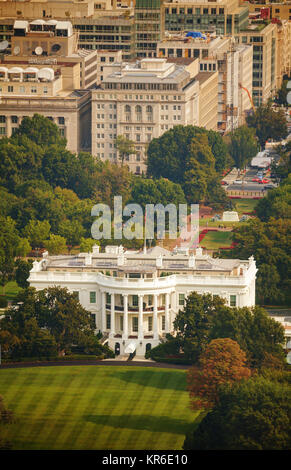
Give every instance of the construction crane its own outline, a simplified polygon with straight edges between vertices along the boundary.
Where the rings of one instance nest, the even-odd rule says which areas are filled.
[[[250,93],[248,89],[244,87],[243,87],[241,83],[239,83],[240,88],[241,88],[245,91],[247,92],[252,108],[255,113],[255,107]]]

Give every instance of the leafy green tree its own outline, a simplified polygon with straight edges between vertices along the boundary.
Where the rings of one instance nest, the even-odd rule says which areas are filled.
[[[230,133],[229,138],[230,139],[229,146],[229,152],[234,162],[236,167],[240,170],[244,169],[251,161],[253,157],[257,154],[258,148],[257,141],[255,135],[255,130],[246,126],[241,126],[236,129]]]
[[[49,237],[51,227],[49,222],[46,220],[41,221],[39,220],[34,220],[32,219],[25,228],[23,232],[26,237],[28,238],[29,242],[34,248],[38,247],[42,247],[44,245],[44,241]]]
[[[86,238],[82,237],[81,239],[80,246],[80,252],[87,253],[91,252],[94,245],[99,245],[99,241],[90,238]]]
[[[29,273],[32,268],[32,260],[28,260],[28,261],[20,259],[19,259],[15,261],[16,268],[15,275],[15,279],[19,287],[26,288],[30,285],[29,284],[27,280],[29,276]]]
[[[24,117],[20,125],[13,135],[13,140],[19,141],[19,137],[26,136],[29,140],[34,142],[41,147],[47,147],[51,145],[57,145],[61,148],[65,148],[66,144],[66,139],[60,135],[58,126],[51,121],[47,118],[43,116],[38,114],[34,114],[32,118],[28,117]]]
[[[28,241],[28,239],[24,238],[20,238],[16,251],[16,255],[22,257],[26,257],[29,252],[31,251],[31,247]]]
[[[202,352],[206,347],[209,342],[209,337],[212,325],[213,316],[221,314],[220,313],[222,309],[226,308],[224,299],[218,297],[212,298],[211,294],[206,294],[200,295],[193,291],[188,297],[184,309],[179,311],[174,321],[174,327],[177,332],[177,337],[180,341],[181,347],[187,359],[190,359],[193,364],[197,362]]]
[[[272,217],[279,219],[279,218],[286,219],[291,219],[291,172],[289,176],[282,182],[279,187],[275,188],[268,192],[266,196],[259,201],[256,207],[256,213],[261,221],[268,221]]]
[[[183,446],[184,450],[290,450],[291,430],[290,424],[291,406],[289,398],[291,390],[290,384],[283,384],[258,376],[245,381],[220,387],[218,404],[207,414],[194,431],[190,431],[186,438]]]
[[[286,218],[275,219],[271,217],[267,222],[263,222],[258,219],[251,220],[247,224],[236,229],[233,234],[233,240],[237,245],[228,254],[224,254],[224,257],[247,259],[252,255],[254,256],[258,270],[257,278],[258,286],[257,295],[259,300],[265,297],[265,302],[267,301],[274,305],[281,303],[289,304],[291,300],[290,290],[291,286],[290,282],[291,274],[291,250],[290,241],[291,220]],[[264,268],[261,276],[260,267],[266,264],[275,268],[280,276],[279,282],[277,282],[276,271],[272,269],[274,276]],[[266,292],[269,288],[268,298],[266,298]],[[264,287],[261,279],[264,279]],[[277,295],[280,290],[280,296]]]
[[[17,254],[17,249],[19,245],[20,239],[17,233],[15,226],[15,222],[9,217],[4,217],[0,216],[0,277],[0,285],[4,288],[7,282],[12,279],[15,264],[14,261]]]
[[[257,108],[254,114],[247,116],[246,120],[248,127],[255,129],[261,148],[264,148],[267,140],[271,138],[276,141],[278,141],[285,138],[288,134],[286,117],[282,110],[276,111],[273,110],[270,103],[266,103],[268,104],[263,104]]]
[[[81,240],[85,233],[85,230],[81,223],[77,220],[72,219],[74,220],[65,220],[59,224],[59,228],[58,230],[60,235],[64,237],[69,245],[74,246],[79,244]]]
[[[283,80],[283,81],[280,89],[279,89],[275,98],[275,102],[280,105],[287,106],[288,106],[287,97],[288,93],[290,90],[290,88],[286,86],[288,86],[288,81],[290,84],[290,79],[291,78]]]
[[[162,204],[165,206],[170,203],[176,205],[177,208],[179,204],[185,204],[186,200],[182,189],[180,185],[163,178],[157,179],[148,179],[140,177],[136,177],[133,181],[133,185],[131,193],[131,198],[130,202],[136,203],[141,205],[144,209],[147,204]]]
[[[117,148],[122,165],[124,164],[124,162],[125,158],[132,154],[136,153],[135,149],[135,145],[134,142],[128,139],[124,136],[119,134],[116,138],[115,142],[116,148]]]
[[[53,255],[57,255],[65,252],[67,248],[66,244],[66,240],[64,237],[57,235],[51,234],[49,240],[45,240],[44,243],[45,248],[48,250],[49,254]]]

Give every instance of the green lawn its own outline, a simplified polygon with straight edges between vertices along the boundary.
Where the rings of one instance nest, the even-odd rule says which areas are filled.
[[[21,289],[16,282],[17,281],[11,281],[7,283],[5,287],[5,295],[8,301],[9,300],[14,300],[18,293]],[[1,289],[0,293],[3,294],[3,289]]]
[[[243,199],[243,198],[239,200],[233,200],[235,207],[233,210],[235,210],[240,214],[238,215],[242,215],[243,212],[252,212],[255,208],[258,203],[258,200],[254,199]]]
[[[232,234],[231,232],[227,232],[217,231],[219,232],[209,231],[202,240],[200,244],[202,246],[208,249],[217,249],[220,247],[230,246],[232,242]]]
[[[17,423],[9,425],[1,426],[0,433],[13,444],[13,449],[88,449],[125,449],[174,450],[181,449],[184,441],[185,433],[198,415],[189,409],[189,397],[186,391],[185,370],[118,366],[51,366],[49,367],[3,369],[0,373],[0,393],[3,397],[5,405],[14,411]]]

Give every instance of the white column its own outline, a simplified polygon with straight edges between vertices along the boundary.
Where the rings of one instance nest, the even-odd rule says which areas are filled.
[[[143,340],[143,303],[143,295],[139,295],[139,309],[138,326],[138,338],[139,340]]]
[[[101,327],[103,334],[106,330],[106,292],[102,292],[102,297],[101,302],[102,300],[101,311]]]
[[[170,294],[168,293],[166,293],[165,302],[165,332],[168,333],[170,332],[169,325],[169,300]]]
[[[110,336],[114,336],[115,334],[115,296],[113,292],[111,295],[111,321]]]
[[[154,339],[158,339],[158,320],[157,316],[158,312],[158,298],[157,294],[154,294],[154,308],[153,325]]]
[[[128,338],[128,296],[129,295],[125,294],[123,296],[124,307],[123,322],[123,333],[122,338],[125,340],[129,339]]]

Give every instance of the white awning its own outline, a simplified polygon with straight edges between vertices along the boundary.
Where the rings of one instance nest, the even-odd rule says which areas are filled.
[[[54,70],[51,68],[44,68],[40,69],[38,74],[38,78],[43,78],[49,80],[53,80],[54,78]]]
[[[8,69],[8,73],[23,73],[23,69],[19,67],[13,67]]]
[[[16,20],[14,23],[14,29],[26,29],[27,31],[28,27],[28,21]]]
[[[135,352],[136,348],[136,343],[134,342],[130,342],[126,347],[124,351],[125,353],[126,354],[130,354]]]
[[[34,67],[29,67],[25,69],[24,72],[25,73],[37,73],[35,74],[39,73],[39,69],[38,69]]]
[[[35,20],[29,23],[32,25],[44,25],[46,22],[45,21],[41,19],[36,19],[38,20]]]
[[[0,70],[0,72],[5,72],[5,74],[8,70],[8,68],[6,67],[2,67],[1,65]]]
[[[50,25],[53,26],[57,24],[59,22],[56,20],[48,20],[47,22],[46,20],[46,25]]]

